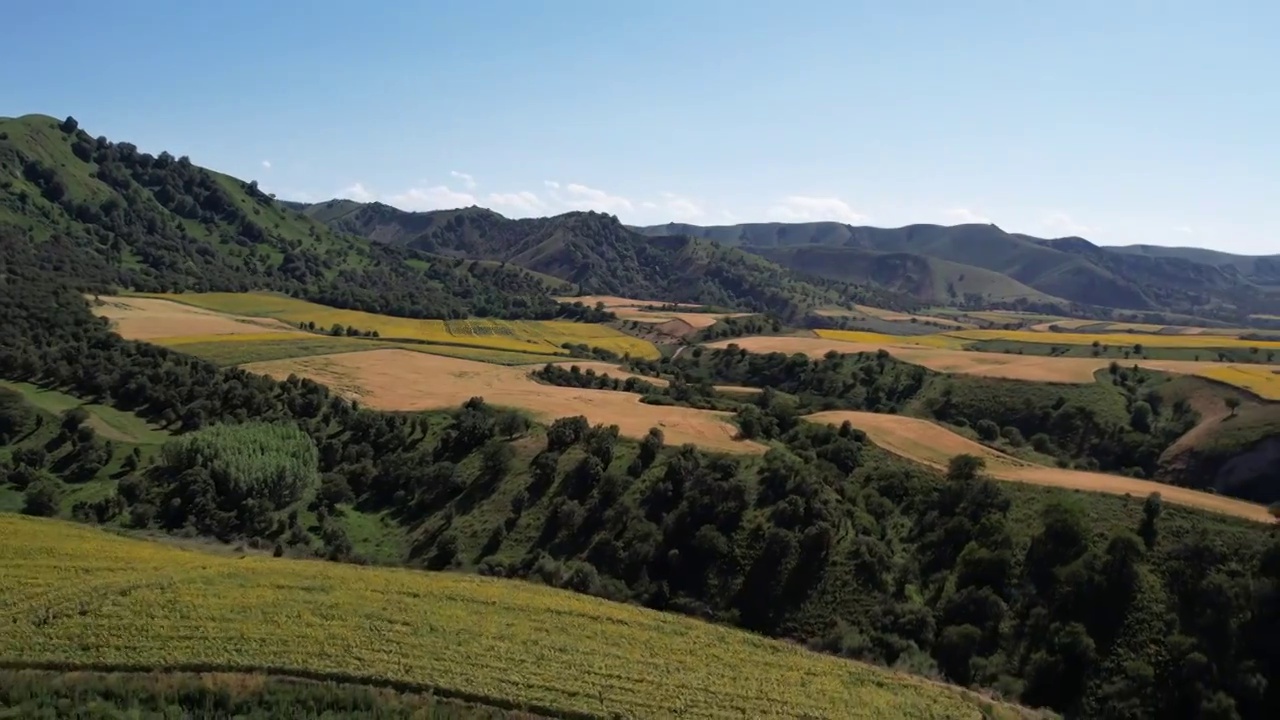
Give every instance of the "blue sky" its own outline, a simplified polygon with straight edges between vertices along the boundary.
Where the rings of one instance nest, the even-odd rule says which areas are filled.
[[[1048,236],[1079,234],[1103,244],[1197,245],[1245,253],[1280,253],[1280,42],[1280,3],[1106,0],[993,2],[676,0],[622,1],[508,0],[365,2],[208,0],[57,1],[12,4],[0,53],[0,114],[72,114],[91,133],[133,142],[148,152],[168,150],[296,199],[375,198],[410,210],[477,204],[516,216],[594,207],[635,223],[830,219],[884,226],[990,220],[1009,230]]]

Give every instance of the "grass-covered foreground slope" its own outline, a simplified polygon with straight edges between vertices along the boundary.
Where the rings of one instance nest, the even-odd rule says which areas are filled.
[[[237,720],[274,720],[285,717],[322,717],[326,720],[365,720],[372,717],[382,720],[541,720],[540,716],[526,712],[493,707],[427,692],[404,691],[367,685],[276,676],[259,673],[60,671],[21,669],[0,671],[0,707],[5,718],[54,718],[67,716],[73,707],[76,720],[118,720],[122,718],[190,718],[233,717]]]
[[[534,585],[455,574],[437,574],[259,557],[228,558],[118,536],[56,521],[0,516],[0,658],[5,664],[87,668],[263,670],[419,687],[546,713],[611,717],[983,718],[980,702],[944,687],[706,623]]]

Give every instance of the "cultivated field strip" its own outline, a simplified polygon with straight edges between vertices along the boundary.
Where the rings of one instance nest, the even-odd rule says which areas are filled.
[[[218,342],[278,341],[296,336],[301,343],[321,336],[299,329],[299,323],[310,323],[322,334],[337,326],[344,331],[349,327],[364,333],[376,331],[381,341],[411,341],[541,355],[566,353],[563,344],[583,344],[637,357],[656,358],[660,354],[652,344],[605,325],[564,321],[500,320],[490,319],[440,320],[403,318],[333,308],[281,295],[266,293],[186,293],[102,298],[95,312],[111,319],[118,333],[127,338],[144,340],[161,339],[168,345]]]
[[[806,416],[807,420],[838,425],[847,420],[856,428],[865,432],[876,445],[906,458],[944,470],[951,457],[962,454],[970,454],[987,459],[987,472],[998,479],[1079,490],[1142,497],[1156,491],[1168,502],[1265,523],[1273,520],[1267,507],[1241,500],[1161,483],[1121,476],[1048,467],[1026,462],[989,448],[927,420],[895,415],[850,411],[828,411]]]
[[[582,415],[593,423],[618,425],[623,435],[641,439],[653,426],[662,429],[669,444],[692,443],[709,449],[740,453],[761,453],[764,449],[760,444],[735,439],[737,430],[726,413],[682,407],[645,404],[637,393],[539,384],[529,376],[529,368],[511,367],[392,349],[246,364],[243,369],[281,379],[293,374],[315,380],[374,409],[408,411],[458,407],[472,397],[479,396],[491,404],[519,408],[547,422],[562,417]],[[591,367],[601,373],[606,368],[602,364],[566,362]],[[611,375],[626,376],[615,368]]]
[[[119,536],[64,522],[0,515],[0,608],[4,609],[5,632],[0,633],[0,662],[64,667],[111,667],[261,669],[398,683],[557,711],[597,716],[721,718],[981,718],[975,699],[956,690],[716,625],[530,584],[459,574],[362,567],[315,561],[217,556]],[[23,589],[62,586],[62,595],[50,598]]]
[[[938,372],[1040,382],[1081,384],[1094,382],[1096,373],[1108,367],[1112,361],[1106,358],[1041,356],[963,350],[921,345],[921,336],[901,337],[870,333],[843,333],[837,336],[828,331],[818,331],[824,337],[780,336],[759,336],[727,339],[709,343],[708,347],[720,348],[735,345],[750,352],[767,353],[773,352],[802,353],[816,359],[831,351],[842,353],[873,352],[883,349],[899,360],[920,365]],[[1123,366],[1137,365],[1143,368],[1176,374],[1193,375],[1223,382],[1249,391],[1266,400],[1280,400],[1280,366],[1240,363],[1133,358],[1120,361]],[[841,339],[858,337],[858,341]]]

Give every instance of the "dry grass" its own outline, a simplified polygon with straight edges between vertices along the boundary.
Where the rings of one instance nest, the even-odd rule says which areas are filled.
[[[714,450],[744,453],[763,452],[762,445],[735,439],[736,429],[727,419],[729,414],[687,408],[643,404],[635,393],[541,385],[530,378],[528,368],[508,367],[393,349],[254,363],[243,366],[246,370],[280,378],[295,374],[315,380],[374,409],[409,411],[459,406],[471,397],[480,396],[492,404],[523,409],[545,421],[582,414],[594,423],[617,424],[623,435],[642,438],[652,426],[662,429],[669,444],[691,443]],[[609,371],[612,376],[626,375],[615,367]]]
[[[243,336],[256,336],[271,335],[278,339],[282,334],[306,335],[295,327],[276,319],[228,315],[221,312],[179,304],[160,299],[143,297],[102,297],[92,306],[95,314],[107,318],[116,332],[126,338],[144,340],[182,336]]]
[[[809,421],[839,424],[847,420],[856,428],[863,430],[876,445],[906,458],[943,470],[955,455],[970,454],[986,459],[988,474],[1002,480],[1088,491],[1142,497],[1156,491],[1168,502],[1261,522],[1274,521],[1266,507],[1235,499],[1151,481],[1112,475],[1046,467],[1027,462],[989,448],[926,420],[896,415],[846,411],[830,411],[807,416]]]

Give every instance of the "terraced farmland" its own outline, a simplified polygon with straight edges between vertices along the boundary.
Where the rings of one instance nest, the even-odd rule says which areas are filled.
[[[39,664],[71,670],[76,667],[261,671],[398,685],[456,695],[554,716],[732,718],[752,717],[975,719],[1017,713],[957,690],[716,625],[531,584],[458,574],[362,567],[314,561],[218,556],[119,536],[59,521],[0,515],[0,661],[10,667]]]
[[[564,343],[601,348],[623,355],[650,358],[660,355],[654,345],[605,325],[564,321],[513,321],[488,319],[438,320],[399,318],[358,311],[337,309],[281,295],[266,293],[188,293],[167,295],[154,294],[143,297],[104,298],[95,310],[110,319],[124,337],[154,341],[171,346],[221,342],[277,342],[273,355],[278,357],[285,340],[295,340],[301,345],[316,342],[317,334],[300,330],[298,325],[313,323],[316,330],[322,333],[336,326],[344,330],[349,327],[363,333],[376,332],[381,342],[406,341],[431,345],[420,349],[429,351],[438,346],[458,346],[507,353],[525,353],[540,356],[566,354]],[[254,352],[249,347],[230,355]]]

